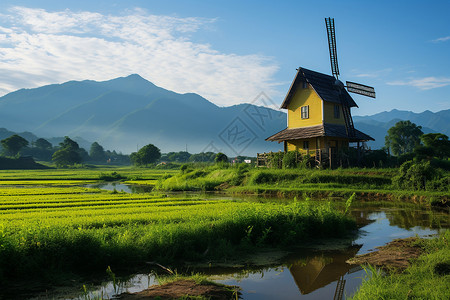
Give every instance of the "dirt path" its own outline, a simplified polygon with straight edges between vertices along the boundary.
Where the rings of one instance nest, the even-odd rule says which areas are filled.
[[[369,264],[384,269],[384,270],[401,272],[407,268],[410,264],[410,260],[416,258],[422,254],[422,249],[413,243],[419,239],[415,237],[410,237],[412,238],[398,239],[394,240],[384,246],[377,247],[378,251],[373,252],[366,254],[357,256],[347,261],[349,264]]]
[[[125,300],[129,300],[160,299],[177,299],[184,296],[202,296],[214,300],[224,300],[237,299],[236,295],[238,292],[238,287],[233,287],[223,286],[212,284],[199,284],[192,280],[180,280],[172,282],[166,284],[153,286],[141,292],[135,293],[124,293],[117,299]]]

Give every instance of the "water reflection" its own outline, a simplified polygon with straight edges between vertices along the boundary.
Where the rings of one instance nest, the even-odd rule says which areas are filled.
[[[348,259],[353,258],[361,247],[361,245],[356,245],[341,252],[328,253],[324,253],[320,255],[309,257],[302,261],[296,261],[290,266],[289,270],[293,278],[301,293],[302,294],[308,294],[333,282],[338,280],[348,272],[355,267],[346,263]]]
[[[105,182],[107,183],[94,184],[86,185],[86,187],[93,188],[97,188],[109,191],[113,191],[131,193],[148,193],[152,191],[153,187],[154,186],[148,185],[137,185],[125,184],[118,182]]]

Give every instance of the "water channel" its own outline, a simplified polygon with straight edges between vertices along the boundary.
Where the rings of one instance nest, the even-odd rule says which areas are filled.
[[[344,298],[352,295],[367,276],[366,272],[361,267],[347,264],[346,261],[356,255],[370,252],[394,239],[415,236],[427,237],[437,234],[440,230],[450,228],[450,219],[448,211],[439,211],[412,205],[396,206],[388,202],[375,204],[367,202],[355,204],[351,211],[352,216],[356,219],[359,227],[359,233],[349,240],[323,241],[313,247],[306,246],[286,255],[275,253],[258,254],[262,259],[248,266],[197,267],[193,266],[188,272],[200,272],[209,276],[214,281],[229,285],[235,285],[241,288],[241,298],[247,300],[257,299],[261,300],[270,299],[333,299],[338,285],[344,286]],[[124,279],[118,283],[106,282],[99,286],[91,287],[87,293],[79,293],[75,295],[74,291],[58,292],[38,296],[31,299],[97,299],[101,295],[106,299],[113,299],[117,295],[124,292],[136,292],[141,291],[158,282],[150,269],[148,273],[136,274]],[[134,186],[129,186],[118,183],[109,183],[102,186],[93,186],[99,188],[136,193],[149,191]],[[274,199],[252,198],[243,198],[244,201],[274,201]],[[227,196],[214,194],[203,196],[218,198],[230,198]],[[344,201],[333,200],[338,207]]]

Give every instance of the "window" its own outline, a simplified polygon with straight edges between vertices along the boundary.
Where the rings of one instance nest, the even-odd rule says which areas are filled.
[[[307,89],[308,87],[308,85],[306,81],[302,81],[301,84],[301,88],[303,89]]]
[[[308,119],[309,117],[309,106],[302,106],[301,109],[301,119]]]
[[[340,106],[338,105],[334,105],[334,118],[339,119],[340,117]]]
[[[303,149],[305,149],[305,150],[309,149],[309,141],[303,141]]]

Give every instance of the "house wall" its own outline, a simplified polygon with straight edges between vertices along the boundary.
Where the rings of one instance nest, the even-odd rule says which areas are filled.
[[[301,127],[318,125],[322,124],[322,101],[315,91],[308,85],[308,88],[303,89],[303,88],[298,87],[294,95],[293,96],[288,108],[288,128],[296,128]],[[309,104],[309,119],[301,119],[301,107]]]
[[[339,105],[340,115],[340,117],[338,119],[334,117],[334,106],[337,104],[329,102],[324,102],[324,107],[323,105],[324,111],[324,122],[327,123],[336,124],[345,125],[345,121],[343,115],[343,113],[341,105]]]

